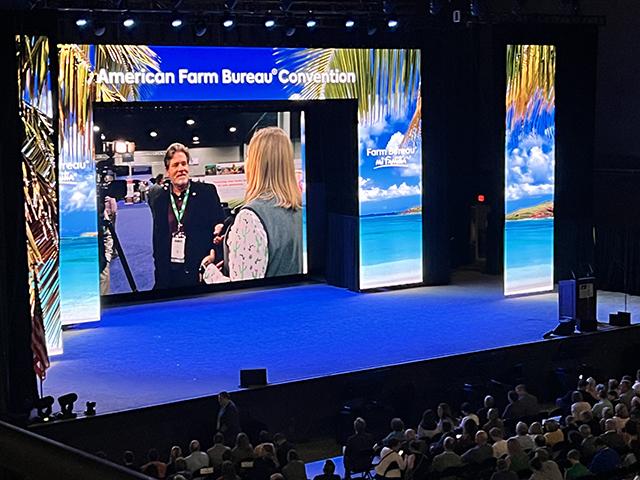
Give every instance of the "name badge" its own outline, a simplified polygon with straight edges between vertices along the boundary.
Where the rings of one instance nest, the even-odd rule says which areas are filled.
[[[171,247],[171,263],[185,263],[185,254],[186,236],[182,232],[178,232],[172,236]]]

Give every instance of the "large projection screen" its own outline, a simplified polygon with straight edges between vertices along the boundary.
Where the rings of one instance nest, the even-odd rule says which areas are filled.
[[[504,295],[525,294],[552,290],[554,283],[554,182],[555,156],[555,77],[556,47],[551,45],[507,45],[506,59],[507,71],[505,145],[505,220],[504,243]]]
[[[96,134],[93,121],[93,102],[127,102],[236,101],[358,99],[360,202],[360,289],[422,283],[422,229],[421,86],[419,50],[393,49],[273,48],[60,44],[58,48],[58,82],[58,121],[58,171],[50,170],[53,189],[45,192],[52,208],[51,224],[56,254],[52,264],[60,267],[47,270],[50,283],[57,288],[47,289],[47,315],[51,315],[49,330],[59,337],[59,326],[100,320],[100,297],[95,150]]]

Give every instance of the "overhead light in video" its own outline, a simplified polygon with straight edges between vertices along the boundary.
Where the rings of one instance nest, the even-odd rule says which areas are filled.
[[[314,29],[317,25],[317,20],[313,18],[310,18],[306,21],[306,25],[308,29]]]
[[[127,17],[123,22],[123,26],[127,28],[131,28],[135,25],[135,21],[133,18],[129,17]]]
[[[352,29],[355,25],[355,21],[352,19],[347,19],[345,22],[345,27],[348,29]]]
[[[267,29],[271,29],[275,27],[276,23],[276,21],[272,18],[268,18],[265,22],[264,24]]]
[[[85,18],[78,18],[76,21],[76,25],[81,28],[86,26],[88,24],[88,20]]]
[[[201,139],[197,136],[193,136],[192,141],[195,143],[199,142],[200,140]]]
[[[231,133],[235,133],[237,131],[237,127],[233,126],[229,127],[229,132]]]
[[[114,142],[113,143],[113,149],[116,153],[120,154],[133,153],[135,152],[135,143],[133,142],[119,140]]]
[[[397,19],[390,19],[387,24],[389,29],[393,30],[397,28],[399,24],[399,23]]]
[[[228,17],[223,20],[223,26],[228,29],[232,28],[234,26],[235,22],[233,18],[229,17]]]
[[[101,140],[104,140],[102,141],[106,140],[106,136],[103,134],[100,135]]]
[[[100,126],[98,125],[94,125],[93,127],[93,131],[97,133],[100,132]]]
[[[158,134],[156,131],[153,130],[149,132],[150,137],[155,138],[159,135]]]
[[[174,28],[179,28],[183,25],[183,21],[181,17],[179,16],[174,16],[171,22],[171,26]]]
[[[190,126],[192,126],[196,123],[194,119],[190,118],[189,117],[186,121],[186,124]]]

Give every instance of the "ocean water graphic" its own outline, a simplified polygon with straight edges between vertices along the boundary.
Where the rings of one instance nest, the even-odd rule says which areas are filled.
[[[554,255],[553,247],[554,239],[554,221],[552,217],[546,219],[505,221],[505,253],[504,286],[505,294],[529,293],[536,291],[553,290],[553,277]]]
[[[406,215],[397,214],[380,216],[360,217],[360,252],[361,258],[360,287],[364,289],[422,282],[422,214],[416,214]]]
[[[97,241],[97,237],[61,237],[60,268],[61,310],[61,320],[63,325],[96,321],[100,319],[99,273]]]

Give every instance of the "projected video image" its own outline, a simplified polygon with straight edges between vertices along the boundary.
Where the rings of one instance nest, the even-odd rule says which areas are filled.
[[[102,295],[182,287],[300,274],[304,272],[303,216],[304,178],[300,112],[245,112],[203,108],[193,109],[177,104],[165,104],[123,108],[110,102],[94,105],[99,229],[98,237],[99,247],[100,291]],[[271,195],[270,187],[275,185],[276,196]]]
[[[505,169],[505,196],[504,291],[506,295],[553,290],[554,194],[555,135],[555,46],[541,45],[508,45],[507,50],[507,69]]]

